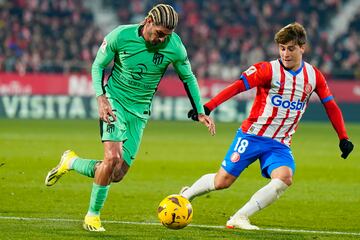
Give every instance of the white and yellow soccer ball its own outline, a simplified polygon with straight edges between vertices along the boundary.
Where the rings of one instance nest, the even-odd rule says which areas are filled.
[[[191,203],[187,199],[182,196],[177,194],[173,194],[168,196],[161,201],[158,208],[158,216],[162,224],[166,227],[172,229],[180,229],[185,227],[191,222],[193,215],[193,211]]]

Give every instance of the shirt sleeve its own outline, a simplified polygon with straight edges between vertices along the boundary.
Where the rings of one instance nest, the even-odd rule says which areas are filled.
[[[348,137],[346,131],[342,113],[335,101],[328,86],[324,76],[323,75],[318,69],[314,68],[315,69],[316,77],[316,86],[315,91],[319,97],[324,106],[325,109],[328,117],[334,128],[340,140],[343,139],[348,139]]]
[[[241,75],[239,80],[236,81],[224,89],[208,102],[204,105],[211,111],[221,104],[239,93],[264,84],[268,83],[271,79],[272,74],[271,65],[269,62],[262,62],[255,64],[250,67],[245,71]]]
[[[225,88],[213,98],[208,102],[204,105],[211,111],[215,109],[215,108],[232,97],[243,91],[247,90],[246,89],[244,82],[245,81],[239,80],[237,80]]]
[[[248,90],[254,87],[255,87],[267,84],[271,81],[272,77],[272,68],[270,63],[268,62],[260,62],[251,66],[245,71],[244,71],[240,77],[244,83],[246,90]]]
[[[324,76],[323,75],[318,69],[314,68],[315,69],[316,79],[316,87],[314,91],[316,92],[320,99],[323,104],[333,99],[333,97],[329,89],[326,81]]]
[[[198,113],[203,114],[204,114],[204,110],[201,101],[200,91],[197,80],[191,69],[191,65],[189,60],[187,54],[185,47],[181,44],[181,46],[179,46],[180,54],[179,52],[179,57],[173,64],[175,70],[183,83],[193,109],[196,109]]]
[[[92,65],[92,72],[91,70],[92,77],[92,81],[93,87],[95,91],[96,97],[97,97],[105,93],[105,91],[103,87],[104,79],[104,70],[107,66],[114,58],[117,46],[117,42],[119,31],[119,27],[111,32],[106,36],[105,37],[99,49],[98,50],[96,57]]]

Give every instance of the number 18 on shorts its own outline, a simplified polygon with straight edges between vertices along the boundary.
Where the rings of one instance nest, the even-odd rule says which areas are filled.
[[[236,134],[232,143],[222,163],[222,168],[232,175],[238,177],[242,171],[259,158],[262,175],[267,178],[270,178],[271,171],[281,166],[287,166],[294,171],[295,169],[295,163],[290,149],[288,146],[268,137],[263,137],[255,135],[243,133],[241,129],[239,129]]]

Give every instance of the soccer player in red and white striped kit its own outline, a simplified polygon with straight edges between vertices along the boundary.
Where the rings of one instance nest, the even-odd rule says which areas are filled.
[[[346,158],[353,149],[353,145],[348,139],[341,111],[335,101],[329,89],[322,73],[316,68],[302,59],[306,43],[306,31],[302,25],[295,22],[284,27],[276,33],[275,38],[279,50],[280,58],[269,62],[260,62],[253,65],[244,72],[239,79],[224,89],[212,99],[203,106],[207,115],[219,105],[237,94],[255,87],[257,88],[256,97],[249,116],[241,125],[217,173],[207,174],[201,177],[190,187],[184,187],[180,194],[190,200],[205,193],[230,187],[245,168],[246,168],[259,158],[262,175],[267,178],[271,179],[269,183],[254,194],[247,203],[234,214],[226,223],[227,228],[238,228],[250,230],[258,230],[257,226],[251,224],[249,220],[250,216],[274,202],[292,183],[292,179],[295,169],[295,163],[290,149],[291,139],[308,104],[310,96],[314,92],[318,95],[335,130],[340,140],[339,146],[342,153],[341,157]],[[196,110],[189,110],[189,117],[197,121]]]

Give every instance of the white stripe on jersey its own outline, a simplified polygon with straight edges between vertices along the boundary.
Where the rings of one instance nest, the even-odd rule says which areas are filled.
[[[291,73],[282,68],[278,60],[271,61],[272,73],[271,88],[266,96],[266,103],[262,113],[252,125],[249,129],[248,133],[272,138],[287,145],[290,145],[292,135],[295,133],[298,123],[306,109],[308,100],[316,85],[316,77],[314,68],[309,64],[305,62],[301,71],[297,74],[295,76]],[[283,71],[285,76],[284,84],[281,84],[281,71]],[[270,119],[273,114],[273,120]],[[306,76],[305,73],[304,67],[306,70]],[[268,120],[269,125],[266,124]]]
[[[308,102],[308,100],[311,94],[306,94],[305,92],[306,96],[304,100],[305,104],[306,104],[297,119],[296,120],[296,116],[290,117],[286,119],[286,123],[283,128],[279,131],[278,136],[284,136],[286,137],[282,140],[285,144],[290,145],[292,135],[294,134],[302,116],[306,109]],[[298,98],[299,99],[303,98],[305,81],[304,70],[303,70],[295,77],[297,78],[296,83],[296,89],[294,97],[294,99]],[[304,67],[306,68],[307,77],[308,85],[309,83],[312,87],[312,91],[315,87],[316,85],[316,79],[315,72],[313,68],[310,64],[306,63],[305,63]]]

